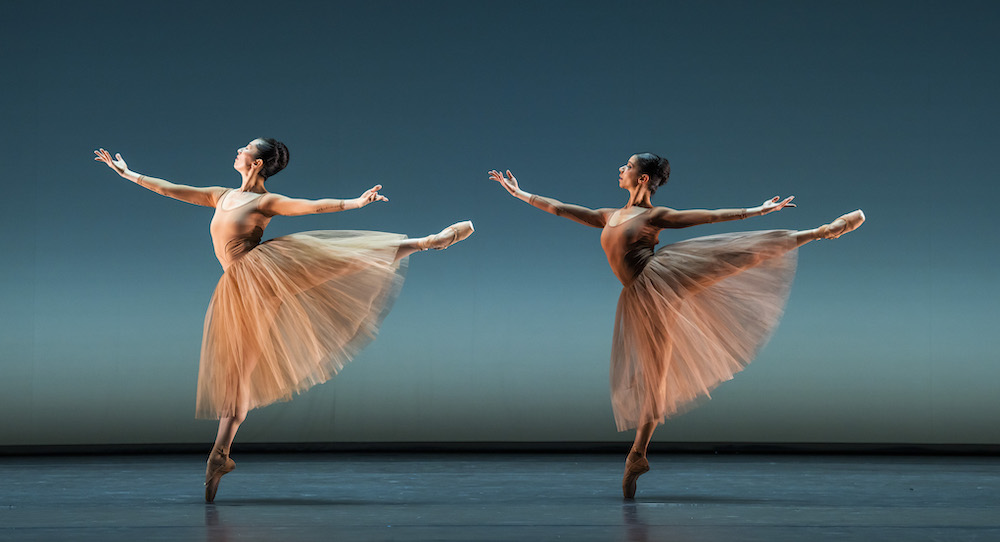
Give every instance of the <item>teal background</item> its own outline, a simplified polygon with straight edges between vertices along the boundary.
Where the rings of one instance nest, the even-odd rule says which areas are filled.
[[[557,441],[628,441],[615,430],[606,388],[611,327],[620,286],[608,268],[595,230],[539,212],[510,197],[486,176],[487,169],[512,169],[526,190],[593,207],[623,205],[626,194],[617,187],[617,167],[635,152],[651,150],[670,158],[674,175],[653,202],[676,208],[747,207],[776,194],[795,194],[798,207],[753,220],[662,233],[661,242],[739,229],[809,228],[859,207],[869,215],[863,229],[841,239],[806,245],[783,323],[756,361],[699,408],[660,427],[654,442],[727,442],[1000,444],[996,205],[1000,75],[999,6],[993,2],[274,2],[74,3],[43,2],[7,4],[0,22],[3,174],[0,306],[0,445],[209,442],[216,424],[192,419],[203,313],[220,273],[207,230],[213,211],[166,199],[131,185],[91,158],[98,146],[123,154],[134,170],[187,184],[237,186],[231,161],[237,148],[258,136],[277,137],[291,148],[291,165],[268,188],[300,197],[353,197],[377,182],[391,201],[354,212],[273,220],[267,237],[313,229],[369,229],[424,235],[463,218],[475,220],[476,235],[447,251],[413,256],[406,285],[378,340],[336,378],[288,402],[252,412],[238,442]]]

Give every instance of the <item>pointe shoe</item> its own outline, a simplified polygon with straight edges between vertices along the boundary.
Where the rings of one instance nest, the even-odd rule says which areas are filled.
[[[235,462],[229,458],[228,454],[224,454],[214,449],[209,458],[206,470],[205,489],[205,499],[207,503],[212,503],[217,492],[220,480],[222,476],[234,470],[235,466]]]
[[[626,499],[634,499],[637,488],[637,481],[640,476],[650,470],[647,459],[635,452],[630,452],[626,460],[625,469],[622,482],[623,497]]]
[[[463,221],[447,227],[437,234],[429,236],[420,242],[420,250],[425,250],[432,248],[439,250],[443,250],[456,243],[469,237],[474,231],[473,225],[471,221]]]
[[[824,225],[816,229],[818,238],[829,239],[834,239],[838,238],[844,234],[857,229],[865,220],[865,215],[861,209],[845,214],[831,222],[830,224]]]

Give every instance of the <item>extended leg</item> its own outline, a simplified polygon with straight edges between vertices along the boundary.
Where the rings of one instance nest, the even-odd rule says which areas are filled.
[[[407,239],[401,242],[397,251],[396,260],[406,257],[414,253],[432,248],[442,250],[468,237],[473,233],[474,229],[471,221],[464,221],[452,225],[444,229],[440,233],[420,238],[412,239]]]
[[[857,228],[864,222],[866,218],[862,210],[857,210],[843,215],[830,223],[811,230],[804,230],[793,233],[799,247],[811,241],[819,239],[835,239]]]

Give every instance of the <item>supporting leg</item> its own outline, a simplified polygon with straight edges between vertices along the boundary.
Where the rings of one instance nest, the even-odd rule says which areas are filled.
[[[646,456],[648,445],[650,441],[657,424],[656,422],[649,422],[637,428],[635,439],[630,453],[633,452],[637,453],[643,457]]]
[[[219,424],[217,435],[213,448],[212,454],[217,452],[227,456],[229,455],[233,440],[240,426],[245,421],[247,414],[246,408],[241,408],[234,416],[221,418]]]
[[[623,496],[626,499],[633,499],[637,488],[637,481],[640,476],[649,470],[649,465],[646,458],[647,448],[657,424],[656,422],[647,422],[637,428],[636,435],[633,445],[626,459],[622,484]]]
[[[220,417],[216,440],[210,453],[206,469],[205,488],[205,500],[209,503],[213,503],[222,476],[232,471],[235,467],[235,462],[229,457],[233,441],[239,428],[246,418],[249,410],[249,402],[247,390],[244,383],[238,393],[237,407],[232,416]],[[248,364],[247,369],[252,371],[256,363],[256,357]]]
[[[235,463],[229,456],[233,440],[241,424],[246,418],[247,410],[242,407],[234,416],[221,418],[215,443],[209,457],[206,469],[205,490],[205,500],[209,503],[213,503],[222,476],[232,471],[235,467]]]

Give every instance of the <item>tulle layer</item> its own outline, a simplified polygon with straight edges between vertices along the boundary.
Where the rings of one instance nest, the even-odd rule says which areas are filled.
[[[206,315],[198,383],[196,415],[199,419],[232,416],[241,404],[251,409],[286,399],[332,377],[375,337],[379,326],[402,287],[407,258],[396,263],[395,256],[403,235],[363,231],[315,231],[294,234],[264,242],[230,265],[218,283]]]
[[[700,397],[708,397],[710,390],[744,368],[766,342],[780,319],[795,272],[797,251],[792,232],[780,230],[736,233],[696,238],[659,248],[637,277],[623,289],[618,303],[611,356],[611,395],[616,424],[620,431],[651,422],[662,423],[665,419],[682,411]]]

